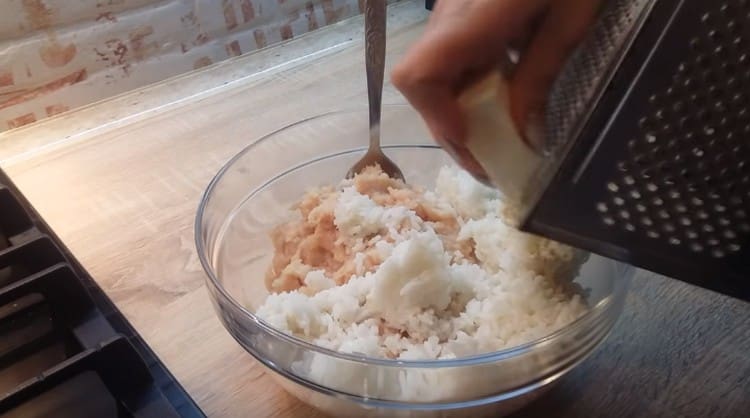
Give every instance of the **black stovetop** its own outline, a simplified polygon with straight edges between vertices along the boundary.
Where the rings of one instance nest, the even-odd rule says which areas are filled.
[[[131,417],[138,418],[206,417],[123,316],[4,173],[0,169],[0,418],[66,417],[87,418]]]

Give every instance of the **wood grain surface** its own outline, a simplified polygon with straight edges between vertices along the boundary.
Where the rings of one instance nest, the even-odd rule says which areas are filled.
[[[750,304],[644,271],[639,271],[633,282],[624,312],[608,339],[593,356],[562,379],[560,383],[541,399],[513,416],[519,418],[545,416],[572,417],[706,417],[750,417]]]
[[[362,43],[355,44],[236,84],[231,89],[95,131],[77,134],[74,141],[62,138],[55,145],[22,155],[0,155],[0,159],[12,162],[3,167],[203,409],[209,417],[318,417],[322,416],[281,391],[254,360],[237,345],[216,319],[203,284],[204,276],[193,244],[193,222],[200,197],[211,178],[228,159],[260,136],[305,116],[343,107],[366,105]],[[571,417],[718,417],[747,416],[750,409],[750,309],[748,305],[662,277],[641,273],[635,279],[625,312],[606,344],[547,395],[515,416],[520,417],[550,416]],[[388,69],[422,30],[422,22],[406,25],[389,25]],[[22,135],[6,135],[1,141],[36,141],[33,130],[25,129]],[[388,83],[384,93],[384,102],[401,101]]]

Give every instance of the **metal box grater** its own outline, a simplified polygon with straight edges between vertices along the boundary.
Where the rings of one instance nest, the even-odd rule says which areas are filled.
[[[546,111],[547,143],[543,167],[526,187],[522,229],[735,297],[750,301],[750,1],[612,0],[606,2],[598,23],[570,59],[553,88]]]

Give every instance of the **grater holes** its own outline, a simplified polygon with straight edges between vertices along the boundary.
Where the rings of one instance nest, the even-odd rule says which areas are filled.
[[[643,167],[647,164],[648,160],[647,156],[644,154],[638,154],[634,156],[633,161],[637,166]]]
[[[706,103],[705,99],[703,95],[704,94],[697,93],[693,93],[689,96],[693,106],[700,107],[705,107]],[[713,86],[709,86],[708,91],[710,95],[712,91],[711,87]]]
[[[714,103],[713,104],[713,111],[717,115],[722,115],[726,111],[726,107],[724,101],[723,102],[724,95],[723,93],[717,97],[716,98]],[[727,83],[729,84],[730,83],[732,78],[731,77],[727,79]],[[726,120],[726,117],[722,117],[722,119]]]
[[[726,82],[728,87],[734,87],[738,85],[739,81],[737,78],[737,67],[730,61],[726,61],[721,64],[720,69],[724,76],[729,77]],[[731,91],[731,89],[728,90]]]
[[[645,0],[613,0],[606,5],[599,20],[592,29],[592,36],[586,39],[586,46],[577,50],[570,58],[552,88],[546,111],[547,119],[547,142],[546,153],[554,152],[570,136],[581,113],[585,111],[586,105],[590,102],[610,64],[607,53],[622,48],[632,32],[634,19],[643,17],[649,3]],[[573,83],[559,82],[572,77],[580,81]]]
[[[704,127],[713,123],[714,121],[714,114],[708,109],[702,109],[698,114],[699,121]]]
[[[713,54],[718,57],[719,60],[723,61],[727,59],[728,55],[727,48],[721,45],[719,45],[713,49]]]
[[[699,17],[703,23],[696,37],[684,41],[690,49],[673,64],[672,85],[656,91],[644,92],[647,103],[641,103],[642,114],[635,117],[637,131],[630,132],[624,155],[613,168],[614,176],[604,183],[604,191],[609,194],[596,207],[600,216],[613,226],[671,246],[677,250],[701,253],[715,257],[731,254],[729,246],[738,244],[742,237],[739,231],[744,226],[750,231],[750,220],[740,217],[736,211],[744,208],[750,197],[750,165],[740,162],[750,158],[750,94],[745,93],[750,90],[750,44],[742,32],[746,12],[738,12],[740,4],[750,12],[750,1],[735,1],[729,9],[721,4],[697,3],[696,7],[712,10]]]
[[[741,21],[735,20],[731,20],[731,21],[727,23],[727,29],[730,34],[735,35],[741,35],[743,27]]]
[[[711,68],[711,63],[706,60],[705,64],[701,66],[706,69],[701,73],[701,78],[703,82],[712,85],[718,84],[719,80],[717,75]]]

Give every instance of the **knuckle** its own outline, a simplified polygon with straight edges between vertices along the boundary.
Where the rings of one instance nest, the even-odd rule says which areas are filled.
[[[412,77],[410,73],[410,68],[402,62],[400,65],[395,66],[391,72],[391,80],[394,85],[395,86],[400,89],[408,89],[411,83],[410,81]]]

